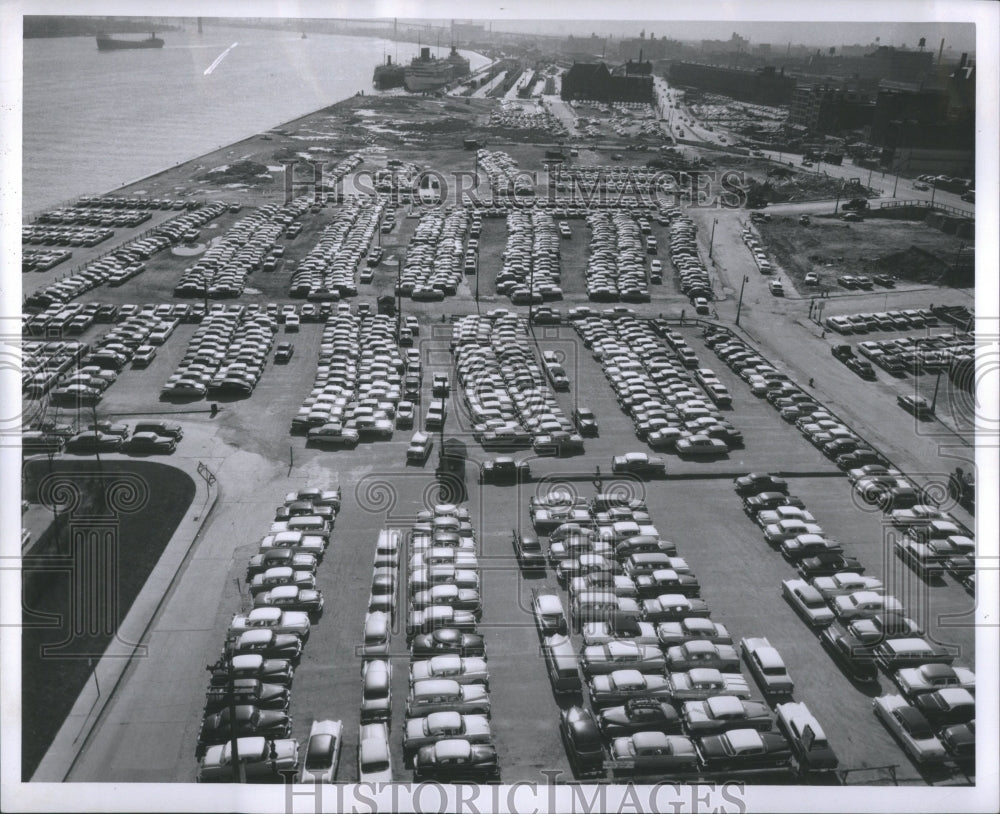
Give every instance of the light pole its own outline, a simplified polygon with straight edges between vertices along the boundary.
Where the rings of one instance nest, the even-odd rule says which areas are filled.
[[[936,178],[932,183],[932,196],[930,200],[930,205],[932,209],[934,201],[936,191]]]
[[[744,275],[741,287],[736,317],[735,321],[735,325],[739,326],[744,291],[746,282],[750,281],[748,275]]]
[[[899,179],[899,170],[897,165],[896,170],[896,175],[893,190],[893,198],[895,198]]]
[[[715,228],[718,222],[718,218],[713,218],[713,224],[710,238],[710,242],[708,256],[711,260],[713,249]]]

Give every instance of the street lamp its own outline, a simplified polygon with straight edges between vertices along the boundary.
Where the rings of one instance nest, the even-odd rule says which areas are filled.
[[[741,287],[736,317],[735,321],[735,325],[739,326],[744,291],[746,282],[750,281],[748,275],[744,275]]]
[[[930,200],[930,205],[932,209],[934,201],[936,191],[936,186],[937,182],[936,179],[932,181],[932,196]]]
[[[710,243],[708,256],[711,260],[713,249],[715,228],[718,223],[718,218],[714,218],[712,230],[710,238]]]

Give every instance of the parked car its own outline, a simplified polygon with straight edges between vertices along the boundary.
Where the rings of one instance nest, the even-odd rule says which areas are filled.
[[[336,783],[337,773],[343,738],[343,730],[341,721],[323,720],[313,722],[311,729],[301,770],[298,777],[299,782]]]
[[[731,695],[720,695],[703,700],[685,701],[681,709],[681,714],[687,732],[693,736],[718,734],[732,729],[751,728],[760,731],[770,731],[773,726],[770,709],[763,703],[743,700]]]
[[[297,771],[299,762],[299,743],[293,739],[270,739],[263,737],[239,737],[237,743],[239,759],[243,766],[243,773],[246,779],[253,782],[278,781]],[[233,782],[233,764],[232,743],[227,743],[209,746],[200,761],[197,778],[197,782]]]
[[[782,591],[783,595],[802,618],[812,627],[823,627],[830,624],[834,621],[835,616],[820,592],[804,580],[798,579],[791,579],[782,581]]]
[[[474,744],[464,738],[448,738],[420,748],[414,759],[414,780],[418,782],[429,780],[451,783],[463,781],[486,782],[499,780],[500,772],[496,748],[491,744]]]
[[[771,732],[759,732],[755,729],[743,728],[697,739],[695,743],[702,767],[708,770],[736,771],[751,769],[768,769],[786,767],[790,764],[792,756],[791,748],[785,738],[779,734]]]
[[[452,711],[435,712],[424,717],[406,719],[403,737],[404,759],[409,760],[419,749],[448,738],[461,738],[473,744],[492,743],[492,734],[489,720],[485,715],[463,714]]]
[[[803,702],[788,702],[777,705],[775,709],[780,730],[788,739],[799,766],[806,771],[821,770],[833,770],[839,765],[839,761],[822,728]]]
[[[665,462],[661,458],[650,456],[642,452],[632,452],[612,458],[612,474],[632,474],[642,477],[653,477],[664,476],[666,472]]]
[[[902,696],[890,694],[876,698],[872,701],[874,713],[900,743],[907,754],[918,764],[936,764],[946,760],[947,754],[943,745],[937,737],[927,719],[921,711],[908,704]]]
[[[794,684],[780,655],[765,637],[746,637],[741,640],[741,649],[749,669],[766,697],[791,697],[794,689]]]
[[[559,729],[575,778],[582,778],[604,775],[604,750],[600,731],[592,713],[586,709],[576,705],[560,712]]]
[[[391,783],[393,779],[391,765],[391,759],[388,734],[388,725],[384,722],[364,724],[359,727],[358,760],[359,781],[363,783]]]
[[[614,738],[610,748],[611,758],[618,772],[628,772],[636,775],[692,772],[698,768],[698,757],[691,739],[682,735],[670,734],[654,731],[644,731]]]
[[[599,723],[601,731],[606,738],[613,738],[632,734],[642,731],[655,731],[667,734],[679,734],[681,730],[681,719],[676,709],[668,702],[654,699],[642,698],[631,698],[622,705],[602,709],[599,716]]]

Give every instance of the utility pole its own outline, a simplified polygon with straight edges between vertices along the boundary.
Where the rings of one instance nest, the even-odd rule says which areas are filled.
[[[936,192],[936,184],[937,184],[936,180],[932,182],[932,196],[930,202],[930,206],[933,207],[934,200]]]
[[[748,275],[744,275],[741,287],[739,299],[737,312],[735,321],[735,325],[739,326],[744,291],[746,282],[750,281]]]
[[[708,256],[711,260],[713,249],[715,228],[718,222],[718,218],[714,218],[710,239],[709,251]]]
[[[931,409],[932,416],[935,412],[938,395],[941,376],[943,371],[939,369],[937,373],[936,383],[932,400]]]

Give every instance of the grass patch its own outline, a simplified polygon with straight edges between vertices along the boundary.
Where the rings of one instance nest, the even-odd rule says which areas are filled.
[[[40,536],[36,550],[44,553],[25,563],[22,578],[23,593],[22,684],[22,780],[29,781],[92,672],[86,654],[103,653],[112,637],[102,632],[73,630],[81,621],[72,613],[73,568],[81,564],[71,553],[70,528],[73,521],[69,518],[52,525]],[[104,478],[115,473],[128,473],[144,479],[149,499],[139,512],[117,515],[118,544],[113,561],[113,585],[108,587],[118,606],[113,626],[122,622],[195,495],[196,483],[186,474],[171,466],[149,461],[103,461]],[[83,497],[76,513],[100,511],[104,499],[102,482],[93,460],[55,460],[51,471],[70,474],[77,481]],[[47,461],[41,461],[27,473],[39,480],[49,471]],[[43,648],[65,643],[58,653],[43,654]],[[91,624],[98,629],[105,625]]]

